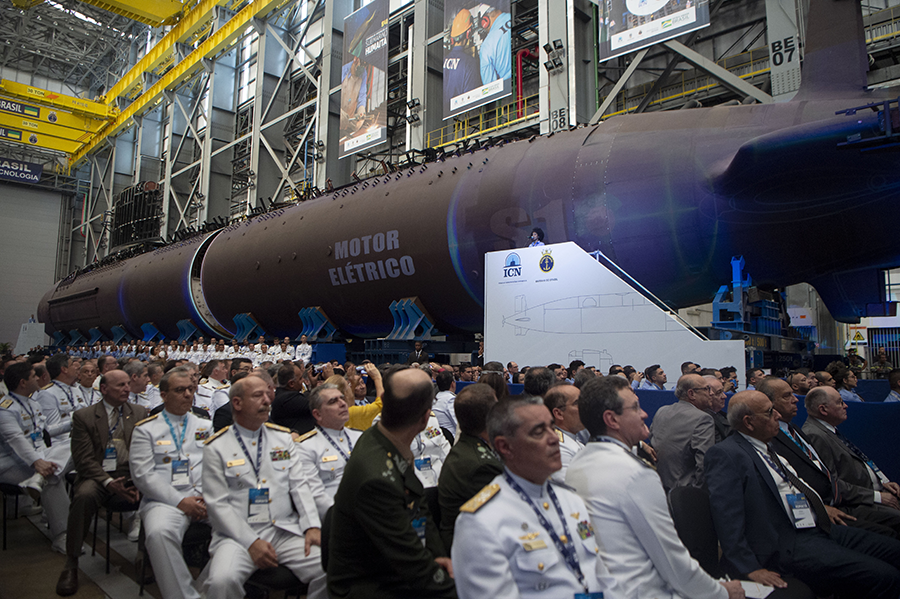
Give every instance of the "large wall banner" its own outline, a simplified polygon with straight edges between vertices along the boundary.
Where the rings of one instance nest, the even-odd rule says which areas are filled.
[[[346,17],[344,21],[344,38],[340,101],[340,159],[347,156],[386,141],[387,137],[387,76],[389,0],[374,0],[368,4]]]
[[[709,26],[709,9],[708,0],[599,0],[601,16],[599,27],[600,31],[600,60],[602,61],[658,43],[704,27]]]
[[[512,74],[510,0],[490,0],[486,3],[469,0],[445,0],[445,26],[443,76],[444,120],[511,94],[511,84]]]

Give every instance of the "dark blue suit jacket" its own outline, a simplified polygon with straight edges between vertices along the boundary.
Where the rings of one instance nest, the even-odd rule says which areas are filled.
[[[783,507],[776,484],[759,454],[743,436],[736,432],[724,441],[714,446],[707,452],[704,464],[714,523],[723,553],[724,566],[731,574],[743,577],[755,570],[763,568],[779,571],[778,562],[793,553],[797,532]]]

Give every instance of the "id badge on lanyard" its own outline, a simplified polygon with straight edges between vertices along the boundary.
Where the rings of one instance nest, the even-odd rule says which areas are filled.
[[[269,502],[269,488],[249,488],[249,495],[248,523],[265,523],[270,521]]]
[[[114,472],[117,467],[117,449],[113,446],[108,446],[105,450],[104,457],[102,463],[102,469],[107,472]]]
[[[787,493],[785,496],[791,511],[795,528],[799,529],[814,528],[816,525],[813,512],[806,497],[802,494]]]
[[[174,488],[191,486],[189,462],[188,460],[174,460],[171,462],[172,468],[172,484]]]

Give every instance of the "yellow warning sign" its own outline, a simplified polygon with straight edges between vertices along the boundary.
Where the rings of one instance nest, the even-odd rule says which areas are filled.
[[[853,337],[852,341],[855,342],[865,342],[865,340],[861,332],[862,331],[856,331],[855,335]]]

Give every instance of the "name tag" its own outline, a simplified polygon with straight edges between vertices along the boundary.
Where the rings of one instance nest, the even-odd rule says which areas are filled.
[[[157,442],[156,440],[156,445],[160,446],[171,445],[172,443],[172,441],[168,440],[158,440]]]
[[[117,464],[117,451],[115,447],[106,447],[104,457],[102,463],[102,469],[107,472],[112,472],[116,470]]]
[[[431,457],[421,458],[415,459],[415,465],[416,469],[421,471],[424,470],[432,470]]]
[[[40,440],[42,440],[42,434],[40,431],[36,431],[34,432],[33,432],[28,435],[30,439],[31,439],[33,443],[37,443]]]
[[[236,460],[232,460],[227,462],[226,465],[228,467],[233,467],[242,465],[246,464],[244,459],[238,459]]]
[[[270,521],[269,510],[269,488],[252,488],[248,490],[249,492],[249,500],[248,523],[266,523]]]
[[[322,462],[331,462],[336,461],[338,460],[338,456],[334,455],[329,455],[331,456],[325,456],[322,458]]]
[[[172,485],[177,488],[180,487],[190,486],[191,483],[190,478],[189,460],[172,460]]]
[[[537,539],[539,540],[528,541],[523,543],[523,547],[527,553],[535,550],[544,549],[547,547],[546,542],[543,540]]]
[[[801,494],[795,494],[787,493],[786,499],[791,510],[795,528],[801,529],[814,528],[816,524],[813,512],[806,497]]]
[[[577,593],[574,595],[574,599],[603,599],[604,597],[603,592],[593,592],[591,593]]]

